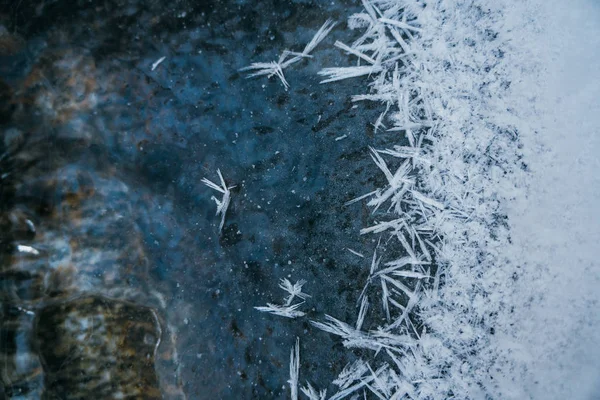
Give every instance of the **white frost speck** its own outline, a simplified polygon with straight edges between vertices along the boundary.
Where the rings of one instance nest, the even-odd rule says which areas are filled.
[[[166,59],[165,55],[154,62],[151,66],[151,71],[153,71]]]

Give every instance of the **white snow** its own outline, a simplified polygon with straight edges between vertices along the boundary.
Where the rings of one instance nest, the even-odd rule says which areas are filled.
[[[512,238],[511,255],[515,263],[521,261],[525,272],[510,302],[515,306],[516,337],[528,370],[520,382],[526,395],[536,399],[600,399],[600,177],[598,173],[600,165],[600,3],[589,0],[562,2],[554,0],[537,3],[534,27],[517,27],[513,36],[522,38],[522,45],[543,67],[538,73],[524,76],[514,89],[530,99],[535,107],[523,116],[531,128],[522,135],[524,157],[532,171],[527,180],[527,190],[507,206]],[[535,296],[535,301],[528,303],[529,296]]]

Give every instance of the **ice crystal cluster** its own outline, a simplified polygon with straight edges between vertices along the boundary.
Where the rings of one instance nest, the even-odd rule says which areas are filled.
[[[368,91],[353,97],[354,102],[381,102],[382,113],[375,123],[375,128],[397,132],[399,144],[390,148],[370,150],[373,161],[388,184],[358,198],[372,208],[372,223],[359,233],[394,241],[404,254],[398,259],[381,259],[374,248],[369,276],[359,302],[357,321],[342,321],[328,315],[326,320],[312,322],[315,326],[340,337],[346,347],[371,350],[371,357],[362,359],[347,367],[338,380],[339,392],[331,397],[336,399],[366,393],[381,399],[428,398],[480,398],[496,393],[493,366],[498,356],[487,343],[503,301],[490,296],[502,296],[502,290],[487,285],[499,279],[487,279],[490,275],[507,273],[496,268],[502,261],[497,249],[507,243],[508,238],[499,204],[497,188],[505,183],[502,177],[519,166],[517,156],[518,134],[503,121],[494,121],[494,114],[506,82],[502,81],[502,51],[491,30],[495,12],[457,3],[408,1],[363,0],[364,12],[350,16],[348,26],[361,33],[352,44],[336,42],[336,46],[356,58],[356,64],[323,69],[324,83],[366,75],[372,80]],[[365,324],[368,307],[382,307],[387,322],[382,325]]]
[[[364,11],[350,17],[348,26],[360,34],[351,44],[336,42],[335,46],[356,58],[355,65],[331,67],[320,72],[326,83],[367,75],[371,82],[367,92],[354,96],[353,102],[381,102],[382,113],[374,123],[376,129],[397,132],[399,144],[390,148],[371,149],[371,158],[388,183],[350,202],[365,201],[372,209],[372,223],[359,233],[395,242],[404,254],[400,258],[384,260],[374,250],[368,278],[361,296],[356,321],[341,321],[330,315],[323,321],[313,321],[314,326],[340,337],[346,347],[370,350],[370,355],[359,359],[345,369],[335,382],[339,390],[330,399],[369,395],[383,399],[406,399],[484,398],[498,393],[494,365],[503,361],[489,342],[490,332],[497,328],[498,311],[502,306],[502,288],[489,287],[503,281],[492,275],[510,273],[497,267],[503,263],[498,249],[507,244],[508,237],[501,210],[498,188],[511,183],[502,178],[518,167],[518,132],[504,121],[494,121],[496,107],[505,107],[500,98],[510,83],[503,81],[502,43],[494,37],[495,12],[475,7],[471,4],[393,0],[363,0]],[[386,317],[386,324],[365,323],[369,307],[382,307]]]
[[[598,311],[600,279],[597,244],[600,229],[587,218],[598,213],[587,197],[600,186],[594,172],[598,157],[566,137],[570,135],[591,146],[597,142],[599,101],[593,99],[600,86],[585,79],[598,69],[582,67],[586,75],[579,79],[569,72],[572,65],[562,66],[561,52],[595,62],[599,60],[586,50],[599,42],[592,33],[600,31],[584,14],[600,12],[591,2],[577,1],[580,11],[556,1],[527,0],[523,2],[472,0],[362,0],[363,11],[349,17],[348,26],[356,38],[351,43],[335,42],[335,46],[355,61],[349,65],[337,65],[320,71],[324,84],[344,84],[343,80],[367,77],[369,84],[364,93],[356,93],[353,102],[379,102],[382,114],[374,121],[375,131],[397,136],[397,145],[370,149],[370,157],[386,183],[345,204],[350,208],[363,201],[372,209],[371,221],[357,235],[371,235],[374,245],[367,278],[357,302],[356,320],[344,321],[336,317],[336,309],[312,325],[337,337],[356,357],[333,382],[337,390],[331,394],[309,385],[300,389],[309,399],[489,399],[596,398],[600,394],[598,352],[600,340]],[[298,343],[292,357],[291,397],[298,397],[299,357]],[[381,251],[380,243],[397,250],[392,252]],[[577,179],[560,162],[579,172]],[[560,77],[570,83],[547,82]],[[588,98],[589,105],[580,104],[580,98]]]
[[[311,296],[301,291],[306,281],[302,280],[292,284],[287,278],[281,279],[279,287],[288,293],[288,294],[284,300],[284,304],[280,305],[271,303],[267,303],[267,306],[263,306],[255,307],[258,311],[271,313],[272,314],[288,318],[295,318],[305,316],[305,313],[297,309],[304,304],[304,300]],[[296,297],[303,301],[293,304],[293,302]]]
[[[266,75],[269,78],[276,76],[281,81],[286,91],[290,86],[286,79],[283,71],[288,67],[306,58],[312,58],[311,53],[314,49],[327,35],[337,24],[331,20],[327,20],[315,34],[311,40],[304,48],[301,52],[296,52],[288,50],[284,50],[277,61],[267,62],[257,62],[241,69],[241,71],[254,71],[247,76],[249,78]]]

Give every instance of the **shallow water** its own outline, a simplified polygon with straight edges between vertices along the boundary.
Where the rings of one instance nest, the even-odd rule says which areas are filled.
[[[352,104],[350,95],[364,92],[366,79],[328,86],[319,84],[318,70],[350,60],[332,45],[336,39],[351,41],[348,33],[338,27],[314,52],[314,58],[285,70],[291,88],[287,91],[275,78],[246,79],[239,69],[253,62],[274,60],[285,48],[301,49],[328,17],[343,22],[359,4],[299,1],[148,2],[107,0],[100,3],[62,0],[4,5],[0,10],[0,25],[6,28],[0,43],[0,77],[12,107],[2,107],[5,150],[26,140],[10,183],[3,184],[3,209],[10,231],[2,261],[4,325],[9,321],[23,339],[4,353],[29,353],[36,339],[30,321],[39,310],[60,299],[95,294],[127,300],[155,308],[169,333],[157,353],[160,382],[181,387],[162,394],[175,398],[183,392],[188,398],[287,398],[289,351],[298,335],[301,339],[301,381],[309,380],[324,389],[349,359],[338,341],[312,327],[308,321],[336,311],[341,320],[352,320],[367,261],[350,254],[346,247],[368,254],[372,249],[371,239],[357,235],[370,213],[359,204],[345,208],[342,203],[373,189],[373,171],[366,147],[391,140],[384,133],[375,135],[371,124],[382,110],[377,106]],[[285,293],[277,287],[280,279],[307,280],[304,290],[312,295],[301,308],[308,316],[292,320],[257,312],[253,307],[281,301]],[[218,194],[200,182],[204,176],[216,182],[219,168],[229,185],[236,185],[221,235],[211,196]],[[2,390],[29,398],[38,396],[43,386],[39,373],[37,385]],[[14,255],[16,243],[40,249],[40,256]],[[5,271],[30,270],[33,277],[18,279]],[[11,319],[7,310],[29,309],[29,313]],[[21,227],[27,218],[37,226],[34,234]],[[167,57],[153,72],[150,65],[161,57]],[[6,327],[4,338],[15,334]]]

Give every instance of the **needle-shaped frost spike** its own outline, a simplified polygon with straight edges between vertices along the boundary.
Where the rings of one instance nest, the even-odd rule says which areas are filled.
[[[367,193],[351,200],[346,202],[347,203],[343,204],[347,206],[357,202],[365,198],[367,198],[378,193],[380,191],[378,190],[374,190],[374,191]]]
[[[336,41],[334,45],[339,48],[364,60],[371,64],[375,64],[376,62],[377,61],[361,52],[346,45],[340,41]]]
[[[362,254],[350,248],[346,248],[349,252],[361,258],[365,258],[366,257]]]
[[[216,215],[221,215],[221,221],[219,227],[219,232],[221,232],[224,225],[225,216],[230,203],[231,198],[231,194],[230,190],[236,186],[227,186],[220,170],[221,169],[216,169],[220,180],[221,186],[205,178],[201,180],[205,185],[223,194],[221,201],[214,196],[210,197],[217,204],[217,208]]]
[[[362,300],[357,320],[356,326],[356,330],[361,330],[368,308],[368,299],[365,295]]]
[[[328,19],[321,27],[316,33],[311,40],[305,47],[302,53],[305,56],[310,54],[314,49],[329,33],[335,26],[337,23],[330,19]]]
[[[376,24],[377,22],[377,10],[374,5],[372,1],[368,0],[361,0],[364,7],[368,14],[371,19],[371,22]]]
[[[387,365],[382,366],[377,372],[373,370],[369,364],[367,364],[369,370],[373,379],[373,384],[366,384],[367,388],[379,398],[382,399],[389,399],[390,397],[389,389],[386,380],[387,382],[388,369]]]
[[[375,65],[370,66],[341,67],[325,68],[317,73],[327,78],[319,83],[327,83],[341,80],[351,78],[377,73],[382,71],[382,67]]]
[[[364,228],[360,230],[360,234],[363,235],[369,233],[379,233],[383,232],[387,230],[391,230],[395,232],[399,231],[404,225],[404,219],[400,218],[395,220],[378,222],[374,225],[370,227]]]
[[[295,348],[292,348],[290,352],[290,378],[288,382],[290,386],[291,398],[293,400],[298,400],[298,387],[299,369],[300,357],[299,338],[296,338]]]
[[[345,344],[349,342],[360,342],[366,339],[366,334],[363,332],[354,328],[351,326],[329,315],[324,316],[328,322],[324,322],[310,321],[314,326],[324,331],[331,333],[335,335],[340,336],[346,340]],[[374,349],[377,350],[378,346]],[[355,346],[358,347],[363,347],[361,346]]]
[[[415,199],[429,206],[431,206],[441,210],[445,210],[445,206],[441,203],[433,199],[429,198],[418,192],[414,190],[410,190]]]
[[[381,261],[381,257],[377,258],[377,249],[375,249],[371,262],[369,275],[357,302],[361,302],[361,311],[363,306],[365,307],[368,305],[364,303],[366,298],[365,294],[368,287],[373,277],[375,272],[379,267]],[[360,329],[360,326],[357,325],[357,329]],[[362,321],[361,323],[360,325],[362,325]],[[360,321],[360,314],[359,319]],[[366,307],[365,310],[366,312]]]
[[[379,18],[379,21],[383,23],[398,27],[399,28],[403,30],[408,31],[420,32],[423,30],[419,28],[412,25],[410,25],[404,22],[394,20],[387,18]]]
[[[253,307],[257,310],[263,312],[267,312],[276,315],[288,318],[292,318],[301,317],[305,315],[305,313],[297,310],[302,303],[298,303],[290,306],[280,305],[269,303],[267,303],[267,306]]]

